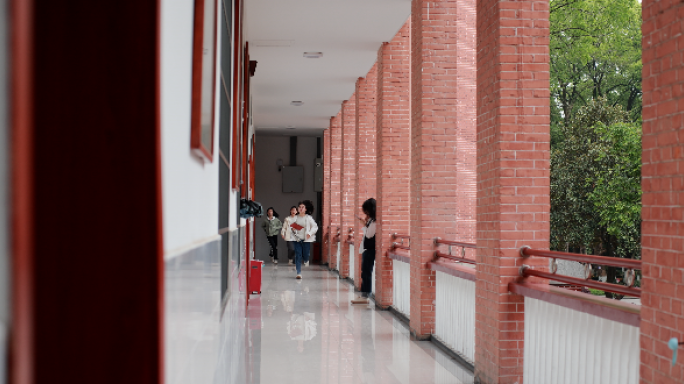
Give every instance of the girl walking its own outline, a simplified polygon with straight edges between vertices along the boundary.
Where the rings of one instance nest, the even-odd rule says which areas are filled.
[[[290,225],[296,222],[297,210],[297,206],[292,206],[290,209],[290,215],[284,219],[283,226],[281,231],[281,235],[283,239],[287,242],[288,254],[288,261],[290,265],[294,263],[295,250],[294,249],[295,240],[292,234],[292,229]]]
[[[372,273],[374,265],[376,252],[375,243],[376,223],[375,225],[376,215],[376,199],[370,198],[363,203],[362,210],[365,216],[365,228],[363,240],[362,273],[361,296],[351,301],[352,304],[366,304],[369,302],[368,297],[370,296],[372,288]]]
[[[271,248],[270,254],[272,262],[276,265],[278,263],[277,244],[277,236],[280,232],[282,228],[282,223],[278,218],[279,216],[271,206],[267,210],[267,219],[263,221],[261,225],[265,232]]]
[[[299,214],[296,217],[294,223],[290,224],[291,234],[295,242],[294,246],[295,252],[295,262],[297,275],[296,279],[302,279],[301,273],[302,261],[307,267],[309,263],[310,244],[315,241],[315,235],[318,229],[317,225],[314,219],[309,215],[313,213],[312,204],[308,201],[303,201],[298,203],[297,209]],[[311,207],[307,211],[307,205]]]

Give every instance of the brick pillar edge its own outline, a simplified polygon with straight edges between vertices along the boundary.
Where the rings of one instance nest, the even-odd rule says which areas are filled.
[[[541,249],[548,249],[549,243],[549,60],[549,2],[529,0],[513,2],[497,0],[479,0],[477,4],[477,173],[477,271],[476,290],[475,379],[484,384],[494,383],[501,384],[523,383],[524,303],[523,297],[508,293],[508,283],[519,280],[519,269],[523,263],[518,250],[525,245]],[[540,270],[548,266],[548,261],[541,258],[528,258],[523,262]]]

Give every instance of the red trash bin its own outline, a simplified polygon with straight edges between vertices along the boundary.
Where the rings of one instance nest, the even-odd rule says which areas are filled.
[[[260,260],[251,260],[250,263],[251,269],[250,284],[249,291],[252,293],[261,293],[262,273],[262,267],[264,262]]]

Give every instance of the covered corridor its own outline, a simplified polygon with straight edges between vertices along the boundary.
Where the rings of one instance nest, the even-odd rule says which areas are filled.
[[[667,0],[642,0],[642,55],[643,69],[641,258],[629,259],[550,252],[550,91],[549,12],[554,0],[133,0],[0,0],[0,361],[0,384],[125,384],[388,383],[567,384],[583,383],[676,384],[684,381],[684,227],[684,3]],[[280,263],[271,262],[260,216],[249,212],[255,201],[282,214],[303,200],[312,200],[318,229],[311,262],[297,282],[280,239]],[[349,302],[361,284],[361,203],[372,196],[377,200],[376,254],[371,305],[353,307]],[[596,280],[599,267],[621,268],[625,277],[619,285]],[[576,291],[585,286],[630,297],[629,303]],[[261,294],[253,292],[261,272]]]

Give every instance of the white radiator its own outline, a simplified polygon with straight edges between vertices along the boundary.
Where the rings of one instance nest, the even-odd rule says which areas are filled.
[[[410,316],[410,264],[397,260],[393,260],[393,307],[399,312],[408,317]]]
[[[582,383],[591,384],[608,383],[635,384],[639,382],[640,351],[638,327],[624,324],[535,299],[525,296],[524,377],[524,384],[569,384]]]
[[[475,346],[475,282],[436,271],[436,283],[435,336],[445,345],[456,352],[470,362],[474,362]]]

